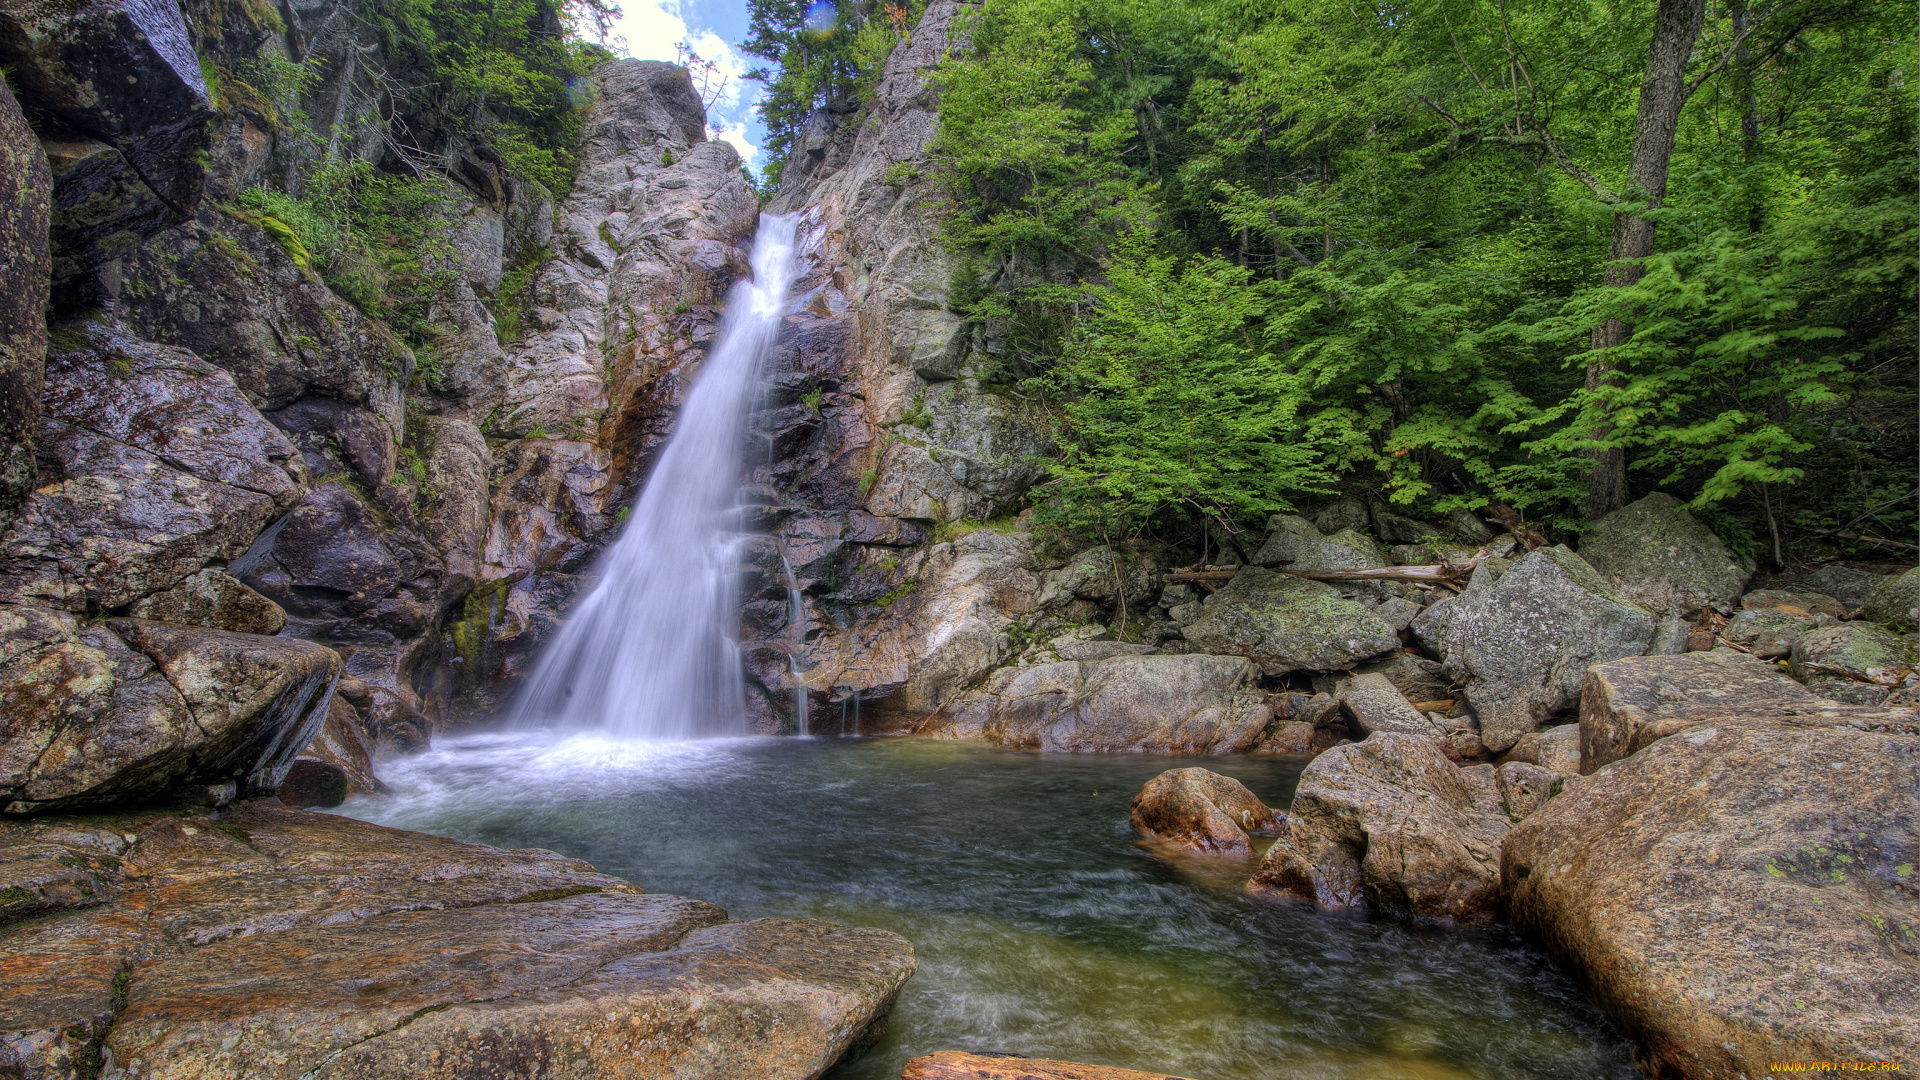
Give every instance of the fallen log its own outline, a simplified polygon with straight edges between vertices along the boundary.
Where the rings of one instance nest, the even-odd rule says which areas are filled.
[[[1453,563],[1339,570],[1307,571],[1287,570],[1277,566],[1263,566],[1263,568],[1309,579],[1326,581],[1363,580],[1453,583],[1464,581],[1471,576],[1473,569],[1487,556],[1483,552],[1470,559]],[[1170,583],[1219,582],[1231,580],[1240,568],[1225,570],[1175,571],[1168,574],[1166,580]]]

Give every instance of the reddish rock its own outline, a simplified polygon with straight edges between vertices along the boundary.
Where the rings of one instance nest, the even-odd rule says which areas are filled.
[[[1004,1054],[986,1054],[946,1051],[910,1060],[903,1071],[902,1080],[1184,1080],[1162,1072],[1148,1072],[1046,1059],[1036,1059]]]
[[[1149,839],[1189,846],[1203,852],[1244,856],[1251,854],[1249,833],[1270,834],[1279,826],[1280,817],[1239,781],[1199,768],[1185,768],[1166,771],[1148,781],[1132,802],[1130,819],[1134,828]]]

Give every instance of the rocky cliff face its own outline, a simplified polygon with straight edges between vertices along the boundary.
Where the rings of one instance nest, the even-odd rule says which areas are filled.
[[[576,184],[563,200],[505,168],[490,150],[442,133],[457,126],[389,107],[396,63],[372,27],[335,3],[292,3],[281,12],[239,0],[199,0],[182,7],[97,2],[70,9],[0,6],[0,54],[22,96],[0,95],[4,256],[0,256],[0,588],[22,635],[38,626],[50,636],[8,653],[10,686],[34,664],[97,665],[80,628],[91,619],[131,614],[220,631],[303,639],[338,654],[351,711],[371,738],[414,746],[446,718],[489,708],[568,601],[664,432],[716,326],[718,298],[740,272],[759,204],[730,146],[707,141],[704,111],[683,69],[657,63],[610,61],[593,74]],[[440,164],[453,183],[417,270],[445,283],[408,338],[363,300],[335,291],[287,223],[259,208],[258,191],[298,197],[317,167],[360,161],[403,176],[413,164]],[[55,737],[63,722],[9,701],[7,726]]]
[[[756,475],[770,532],[758,555],[746,616],[749,670],[764,693],[758,704],[765,724],[794,723],[791,688],[803,686],[814,716],[838,717],[858,695],[870,702],[861,716],[865,726],[898,728],[935,711],[1009,655],[1005,631],[1034,609],[1040,572],[1025,534],[975,534],[967,541],[928,545],[928,524],[1010,515],[1042,473],[1032,458],[1050,449],[1045,418],[1018,400],[987,390],[978,377],[988,358],[980,329],[947,308],[952,267],[939,236],[945,202],[927,164],[938,102],[930,71],[954,44],[958,4],[935,0],[910,36],[888,58],[872,100],[850,116],[821,112],[793,158],[769,213],[801,213],[807,273],[798,285],[767,407],[755,420],[767,456]],[[791,587],[806,599],[797,620],[786,599]]]

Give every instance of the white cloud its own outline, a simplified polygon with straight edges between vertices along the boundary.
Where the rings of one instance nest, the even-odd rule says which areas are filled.
[[[745,165],[750,169],[754,167],[755,160],[760,148],[750,142],[745,122],[735,122],[722,128],[718,134],[718,138],[733,145],[740,155]]]

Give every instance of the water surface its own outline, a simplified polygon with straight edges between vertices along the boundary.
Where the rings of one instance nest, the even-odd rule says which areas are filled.
[[[914,942],[921,968],[902,992],[883,1041],[829,1074],[831,1080],[896,1080],[907,1057],[942,1049],[999,1050],[1221,1080],[1631,1080],[1637,1076],[1625,1043],[1569,981],[1504,930],[1451,928],[1408,919],[1336,914],[1246,900],[1239,892],[1250,866],[1161,859],[1139,845],[1127,824],[1129,800],[1147,778],[1195,759],[1134,755],[1042,755],[926,740],[744,739],[675,744],[621,743],[577,736],[479,735],[438,742],[432,751],[385,765],[395,798],[351,802],[343,811],[375,821],[506,847],[544,847],[587,860],[646,889],[715,901],[736,917],[814,917],[893,930]],[[1224,758],[1197,763],[1240,779],[1271,804],[1285,807],[1302,763],[1294,759]]]

